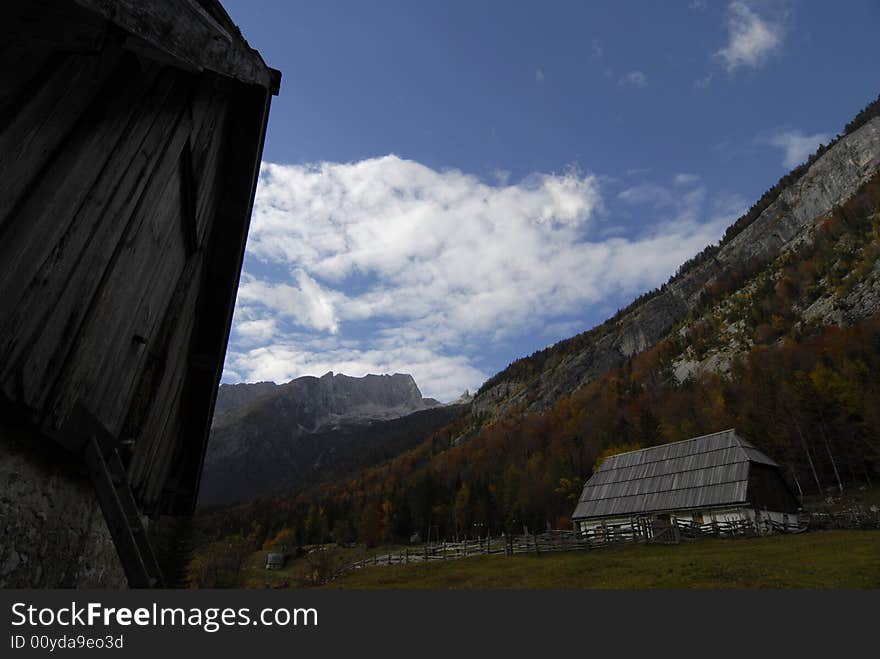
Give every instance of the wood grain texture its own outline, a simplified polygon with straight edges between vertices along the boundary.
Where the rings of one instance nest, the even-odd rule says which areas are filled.
[[[273,83],[273,76],[257,52],[251,49],[238,32],[216,20],[196,2],[189,0],[153,0],[146,2],[139,0],[76,0],[80,6],[87,8],[181,63],[179,68],[189,68],[195,71],[213,71],[246,83],[269,88]]]
[[[0,399],[20,411],[45,435],[61,444],[73,411],[85,409],[116,443],[140,507],[147,512],[191,512],[228,338],[255,187],[270,98],[279,78],[247,44],[219,5],[212,0],[12,0],[0,7],[0,367]]]

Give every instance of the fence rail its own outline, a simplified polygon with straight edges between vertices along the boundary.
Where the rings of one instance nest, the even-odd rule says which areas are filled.
[[[807,525],[809,529],[820,529],[824,530],[837,529],[863,530],[880,529],[880,510],[875,506],[854,506],[845,510],[832,512],[828,510],[809,513]]]
[[[663,523],[644,517],[633,518],[629,524],[593,528],[585,531],[556,530],[542,533],[478,538],[461,541],[426,544],[363,559],[345,566],[335,574],[334,578],[350,572],[372,566],[383,566],[451,560],[481,555],[513,555],[553,553],[567,551],[590,550],[630,543],[676,544],[683,541],[707,537],[751,537],[776,533],[801,533],[812,529],[835,528],[880,528],[880,515],[873,511],[862,515],[849,514],[809,513],[800,515],[788,523],[780,523],[767,519],[756,521],[751,519],[716,521],[700,524],[677,520],[671,523]]]

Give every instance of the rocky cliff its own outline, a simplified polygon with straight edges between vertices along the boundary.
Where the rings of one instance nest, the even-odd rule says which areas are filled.
[[[412,376],[404,374],[366,376],[358,378],[330,372],[321,377],[302,377],[282,385],[270,383],[222,385],[218,393],[218,401],[204,465],[199,502],[205,505],[243,500],[273,491],[296,488],[317,478],[347,469],[373,464],[413,445],[463,412],[461,406],[442,406],[432,399],[423,398]]]
[[[279,386],[273,382],[260,382],[254,383],[223,384],[219,387],[214,410],[215,418],[223,413],[250,405],[260,399],[269,397],[276,393]]]
[[[705,293],[717,281],[736,269],[768,263],[809,234],[814,225],[836,206],[844,202],[877,173],[880,163],[880,118],[874,117],[839,139],[806,167],[776,194],[756,217],[723,240],[718,248],[709,248],[709,256],[685,267],[665,285],[601,326],[513,364],[486,383],[473,402],[473,411],[481,419],[497,418],[509,410],[518,408],[531,412],[545,409],[560,397],[567,395],[627,358],[662,340],[697,307]]]
[[[439,405],[436,400],[423,398],[412,376],[407,374],[377,375],[370,374],[360,378],[329,372],[319,378],[311,376],[300,377],[282,385],[266,382],[247,384],[223,385],[219,388],[213,426],[219,428],[236,421],[256,404],[269,403],[280,418],[285,418],[309,433],[339,421],[362,419],[390,419]]]

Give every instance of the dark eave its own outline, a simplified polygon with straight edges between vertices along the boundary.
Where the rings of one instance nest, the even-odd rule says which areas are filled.
[[[223,154],[219,184],[220,195],[214,227],[207,250],[207,266],[197,304],[197,319],[191,340],[183,392],[185,409],[189,410],[184,423],[184,455],[180,456],[177,478],[172,478],[166,498],[166,510],[175,514],[190,514],[195,507],[219,383],[221,378],[244,255],[266,132],[271,96],[269,90],[254,86],[232,83],[237,89],[231,94],[230,117],[224,137]]]
[[[100,15],[130,35],[126,48],[153,58],[173,63],[179,68],[194,72],[211,71],[245,83],[258,85],[267,89],[273,94],[278,94],[281,73],[267,67],[258,52],[250,47],[216,0],[153,0],[146,2],[139,0],[75,0],[77,4]]]

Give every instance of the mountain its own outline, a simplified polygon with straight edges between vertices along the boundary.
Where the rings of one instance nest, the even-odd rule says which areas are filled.
[[[463,414],[413,447],[380,464],[350,473],[343,482],[330,478],[289,495],[246,504],[223,513],[224,530],[245,528],[258,518],[267,533],[288,532],[298,543],[316,542],[327,536],[373,543],[404,539],[416,531],[449,538],[479,529],[493,533],[566,526],[583,483],[604,455],[677,441],[731,427],[780,464],[794,492],[816,495],[880,481],[880,233],[880,98],[856,117],[840,136],[778,182],[714,244],[683,265],[665,285],[642,296],[602,325],[517,361],[487,381]]]
[[[750,273],[754,273],[784,253],[812,240],[812,234],[828,213],[851,197],[876,174],[880,160],[880,101],[876,101],[857,116],[831,146],[821,148],[809,161],[789,174],[769,190],[748,212],[729,228],[719,245],[709,247],[681,268],[664,286],[643,296],[602,325],[517,361],[484,383],[474,400],[474,409],[484,418],[500,418],[512,410],[541,411],[632,356],[656,344],[724,289],[724,293]],[[869,298],[861,313],[862,318],[877,308],[877,290],[864,283]]]
[[[394,418],[416,411],[440,405],[438,400],[423,398],[412,376],[407,374],[381,375],[368,375],[358,378],[329,372],[320,377],[304,376],[279,386],[271,382],[225,385],[219,387],[214,417],[214,427],[221,427],[235,420],[256,403],[274,400],[278,413],[292,418],[294,422],[313,431],[329,423],[346,419],[367,419]]]
[[[330,372],[319,378],[306,376],[281,385],[270,383],[223,385],[219,389],[212,428],[204,465],[199,499],[201,505],[227,503],[298,487],[315,481],[316,477],[342,473],[347,469],[373,464],[401,452],[462,413],[462,406],[441,406],[436,400],[423,398],[412,376],[404,374],[366,376],[358,378]]]
[[[249,405],[257,400],[271,396],[277,392],[280,387],[273,382],[260,382],[255,383],[221,384],[218,390],[214,412],[215,417],[237,408],[241,408]]]

